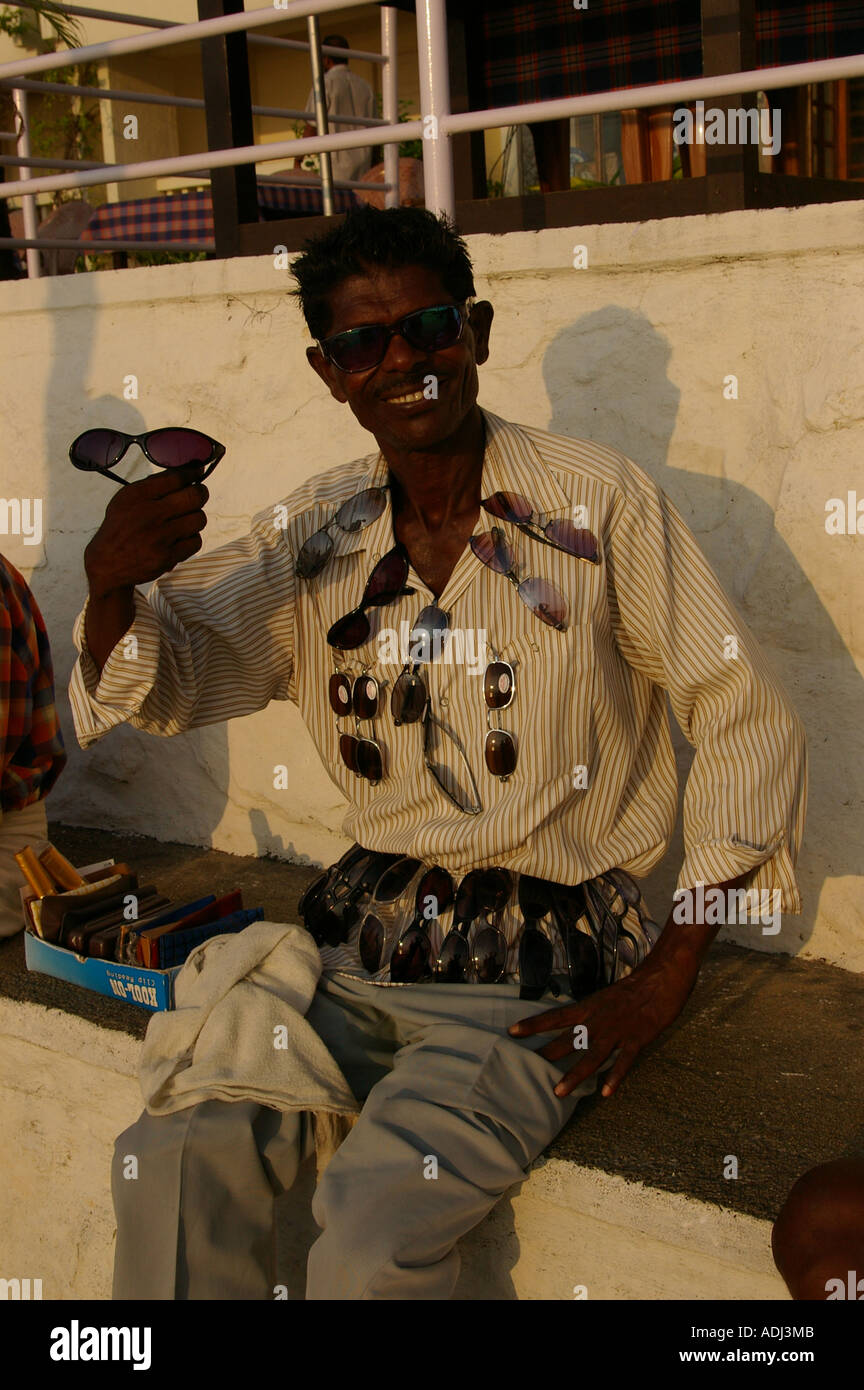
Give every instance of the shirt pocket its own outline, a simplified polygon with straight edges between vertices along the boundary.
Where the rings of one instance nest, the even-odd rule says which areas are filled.
[[[596,762],[597,740],[594,704],[595,674],[595,638],[591,621],[571,626],[565,633],[536,623],[536,629],[513,638],[499,654],[513,666],[515,694],[511,705],[499,712],[499,725],[516,736],[518,753],[516,775],[532,785],[555,786],[563,793],[582,796],[590,785]]]

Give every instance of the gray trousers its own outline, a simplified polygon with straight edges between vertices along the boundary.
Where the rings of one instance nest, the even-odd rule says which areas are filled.
[[[460,1273],[456,1242],[481,1221],[507,1189],[524,1178],[529,1167],[571,1116],[580,1098],[596,1091],[598,1073],[562,1101],[552,1089],[575,1057],[554,1064],[536,1054],[555,1034],[516,1040],[506,1034],[509,1024],[567,1001],[548,995],[538,1001],[521,1001],[517,985],[422,985],[383,987],[332,974],[322,976],[307,1018],[330,1050],[363,1108],[359,1119],[330,1162],[315,1192],[311,1213],[321,1232],[307,1259],[306,1299],[449,1299]],[[278,1297],[274,1251],[274,1200],[291,1187],[312,1150],[311,1118],[302,1112],[278,1112],[253,1103],[210,1101],[162,1118],[143,1114],[116,1142],[111,1184],[118,1224],[113,1297],[122,1300],[260,1300]]]

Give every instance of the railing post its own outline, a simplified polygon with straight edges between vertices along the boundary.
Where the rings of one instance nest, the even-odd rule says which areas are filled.
[[[451,137],[442,126],[442,119],[450,114],[449,79],[447,48],[447,28],[445,0],[417,0],[416,6],[421,104],[424,128],[423,139],[425,206],[435,213],[443,212],[452,217],[455,211],[455,194]]]
[[[27,94],[19,89],[13,89],[12,95],[19,127],[17,143],[17,154],[27,160],[31,154],[28,124],[28,109]],[[36,238],[38,224],[35,197],[23,195],[22,202],[24,236],[27,240]],[[25,252],[28,278],[41,278],[40,252],[36,249],[27,248]],[[30,167],[24,164],[19,170],[19,179],[24,180],[29,179],[33,176]]]
[[[398,124],[398,78],[397,11],[394,7],[384,5],[381,9],[381,51],[387,62],[382,71],[382,117],[391,124]],[[384,182],[392,186],[385,196],[385,207],[397,207],[400,202],[399,175],[399,146],[388,142],[384,147]]]
[[[201,40],[201,56],[207,137],[209,150],[243,147],[254,143],[246,32],[239,31]],[[255,166],[250,164],[210,170],[216,253],[217,257],[229,257],[239,254],[239,224],[258,221],[257,184]],[[198,18],[202,20],[243,12],[245,0],[197,0]]]
[[[317,15],[308,15],[307,26],[316,119],[316,131],[319,136],[326,136],[329,132],[325,80],[320,44],[320,36]],[[334,212],[333,186],[331,152],[322,150],[318,155],[322,188],[322,206],[324,215],[332,216]]]
[[[701,11],[703,61],[703,76],[707,77],[757,68],[755,28],[755,0],[702,0]],[[759,146],[745,143],[732,144],[724,143],[704,146],[706,174],[738,172],[751,177],[759,174]],[[741,94],[721,98],[725,109],[742,106],[745,100]],[[757,92],[748,95],[753,104],[757,104]]]

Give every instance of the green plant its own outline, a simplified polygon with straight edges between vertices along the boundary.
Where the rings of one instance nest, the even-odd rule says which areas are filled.
[[[83,36],[79,21],[63,12],[61,8],[52,4],[47,0],[32,0],[27,8],[0,10],[0,31],[5,33],[24,46],[34,48],[41,52],[51,51],[59,41],[69,48],[81,47]],[[54,31],[53,39],[42,34],[39,22],[41,16]]]
[[[423,156],[423,142],[421,138],[399,142],[398,149],[399,156],[403,158],[411,158],[422,160]],[[398,123],[405,123],[419,119],[418,115],[412,111],[411,104],[407,100],[399,99],[399,106]],[[376,114],[379,118],[383,117],[382,97],[377,93],[376,98]]]

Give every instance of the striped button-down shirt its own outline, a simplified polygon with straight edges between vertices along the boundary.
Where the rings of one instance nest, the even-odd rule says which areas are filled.
[[[579,883],[616,865],[643,877],[668,847],[677,810],[677,779],[664,693],[695,751],[684,795],[685,858],[678,887],[720,883],[755,868],[751,888],[778,890],[783,912],[801,910],[793,867],[804,822],[805,754],[801,723],[677,511],[642,470],[614,449],[511,424],[484,410],[486,433],[482,496],[505,490],[525,496],[541,521],[574,517],[597,536],[600,563],[589,563],[543,543],[481,509],[475,535],[499,526],[513,550],[520,578],[546,578],[567,598],[567,631],[557,631],[536,618],[507,577],[484,565],[467,545],[437,599],[412,566],[405,585],[415,591],[370,612],[370,639],[354,652],[336,653],[325,640],[329,626],[359,604],[373,565],[395,545],[390,500],[374,523],[352,533],[333,527],[334,554],[318,577],[307,582],[294,573],[298,551],[346,498],[388,481],[387,461],[378,453],[330,470],[255,517],[250,535],[187,561],[156,583],[147,598],[135,592],[137,661],[124,660],[118,645],[99,676],[83,641],[85,607],[74,628],[80,655],[69,689],[78,737],[85,747],[121,720],[160,736],[257,711],[274,699],[296,701],[329,775],[349,802],[344,833],[367,848],[401,852],[459,875],[492,864],[562,883]],[[424,606],[434,603],[448,614],[452,640],[423,670],[433,713],[458,738],[473,774],[483,811],[466,815],[446,797],[424,763],[422,725],[393,726],[388,697],[404,663],[404,638]],[[328,700],[328,680],[337,668],[353,676],[367,671],[385,686],[381,712],[361,729],[382,747],[385,775],[375,786],[351,772],[340,758],[339,734],[355,732],[353,719],[337,719]],[[491,719],[515,736],[517,768],[505,782],[489,773],[483,757],[488,724],[482,672],[493,657],[510,662],[515,674],[515,699]],[[357,965],[351,949],[325,953],[325,961]],[[503,924],[512,942],[519,923],[515,910]]]
[[[51,654],[43,618],[33,595],[20,573],[0,555],[0,813],[20,810],[45,797],[65,765],[66,755],[56,710]]]

